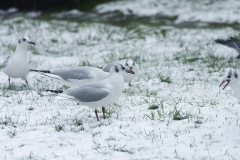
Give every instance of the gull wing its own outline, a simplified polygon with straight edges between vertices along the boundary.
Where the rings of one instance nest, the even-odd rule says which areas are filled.
[[[230,37],[230,39],[229,40],[225,40],[219,39],[215,40],[215,42],[229,47],[235,49],[240,55],[240,40],[236,38]]]
[[[65,94],[69,96],[73,97],[77,100],[83,102],[96,102],[102,100],[106,98],[110,95],[111,91],[107,88],[105,86],[103,83],[99,83],[93,83],[79,88],[75,88],[64,91],[64,95]]]
[[[50,76],[52,73],[52,75],[56,75],[57,76],[61,79],[68,81],[72,79],[75,80],[91,79],[92,77],[91,73],[87,69],[81,68],[72,68],[66,69],[67,68],[63,69],[52,69],[50,74],[47,75]],[[54,76],[53,77],[54,79]]]
[[[6,68],[8,63],[10,59],[10,56],[8,56],[5,60],[2,65],[2,68]]]

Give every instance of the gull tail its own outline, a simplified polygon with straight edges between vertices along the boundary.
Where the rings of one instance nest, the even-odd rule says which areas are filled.
[[[47,73],[51,73],[50,70],[40,70],[30,69],[31,72],[36,72]]]
[[[230,37],[230,40],[235,41],[240,41],[240,39],[234,38],[235,37]]]
[[[229,46],[229,43],[232,43],[229,41],[220,39],[216,39],[218,40],[215,40],[215,42],[223,45]]]
[[[235,49],[240,55],[240,40],[236,38],[230,37],[229,40],[225,40],[219,39],[215,40],[215,42],[229,47]]]
[[[57,94],[63,93],[63,90],[46,90],[46,92],[50,92],[50,93],[58,95]]]
[[[62,93],[64,91],[60,90],[44,90],[42,94],[41,92],[41,96],[46,96],[55,97]]]
[[[63,93],[63,90],[47,90],[45,91],[49,93],[50,91],[50,96],[54,96],[56,98],[54,99],[68,100],[73,100],[74,102],[75,98],[69,95]]]
[[[55,74],[52,74],[50,70],[40,70],[30,69],[31,72],[37,72],[41,74],[42,75],[52,78],[60,80],[62,80],[62,78]]]

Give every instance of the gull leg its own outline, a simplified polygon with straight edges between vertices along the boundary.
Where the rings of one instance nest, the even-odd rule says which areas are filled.
[[[29,87],[27,79],[25,79],[25,81],[28,87]]]
[[[10,77],[8,77],[9,85],[10,88]]]
[[[105,108],[106,107],[102,106],[103,118],[105,119],[106,118],[105,115]]]
[[[99,120],[97,112],[97,109],[95,109],[95,112],[96,116],[98,122]]]

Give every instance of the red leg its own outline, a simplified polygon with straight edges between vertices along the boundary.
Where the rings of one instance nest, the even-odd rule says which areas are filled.
[[[103,115],[104,120],[106,118],[105,115],[105,109],[103,105],[102,109]]]
[[[96,116],[98,122],[99,120],[97,112],[97,109],[95,109],[95,112]]]

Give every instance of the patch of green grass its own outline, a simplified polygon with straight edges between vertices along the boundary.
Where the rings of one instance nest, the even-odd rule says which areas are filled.
[[[58,43],[58,40],[56,39],[51,39],[51,42],[54,43]]]
[[[151,120],[155,120],[155,114],[152,110],[150,114],[151,115],[145,114],[143,115],[145,116]]]
[[[171,77],[169,75],[165,76],[159,73],[157,77],[159,78],[161,82],[165,82],[169,84],[172,83]]]
[[[151,105],[151,107],[150,105],[148,109],[150,110],[154,110],[159,108],[159,106],[157,105]]]
[[[18,118],[15,122],[12,117],[13,116],[7,116],[7,115],[3,118],[4,117],[0,118],[0,124],[2,124],[6,126],[11,126],[15,128],[16,128],[16,124],[18,123]]]
[[[63,85],[61,87],[56,89],[57,90],[65,90],[71,88],[69,86]]]
[[[27,109],[30,111],[35,110],[33,109],[35,108],[31,107]]]
[[[82,121],[78,119],[74,119],[74,125],[78,126],[82,126],[83,125]]]
[[[92,66],[92,64],[88,61],[82,61],[82,63],[78,66]]]
[[[62,124],[63,125],[59,124],[57,125],[55,125],[55,130],[59,132],[64,130],[64,125]]]
[[[189,118],[189,115],[186,113],[184,113],[180,110],[175,107],[173,111],[171,113],[173,117],[173,120],[181,120]]]

